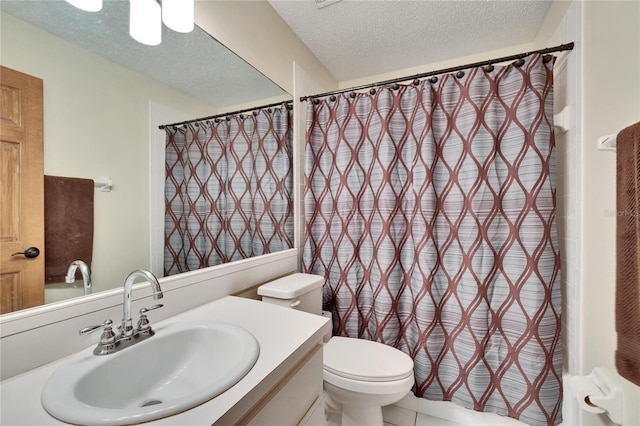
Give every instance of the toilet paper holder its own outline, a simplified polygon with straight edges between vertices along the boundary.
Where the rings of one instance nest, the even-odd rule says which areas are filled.
[[[622,389],[603,368],[597,367],[587,376],[571,376],[569,385],[581,408],[588,412],[597,413],[606,413],[614,424],[622,425],[623,403],[624,398]]]

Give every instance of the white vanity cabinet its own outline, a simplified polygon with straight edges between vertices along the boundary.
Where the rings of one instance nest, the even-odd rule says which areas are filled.
[[[262,426],[315,425],[323,425],[322,368],[322,338],[330,328],[329,320],[323,317],[240,297],[228,296],[157,323],[159,330],[161,324],[176,321],[222,321],[241,327],[252,333],[260,345],[260,353],[254,366],[240,381],[217,397],[181,413],[152,421],[146,424],[169,425],[232,425],[241,424]],[[40,394],[45,383],[51,375],[66,359],[59,360],[0,382],[0,424],[22,425],[63,424],[45,412],[40,402]]]
[[[245,412],[241,419],[235,421],[225,416],[214,424],[218,425],[235,424],[256,426],[275,425],[298,425],[319,426],[324,425],[324,409],[322,383],[322,348],[319,344],[311,350],[299,363],[260,400],[258,404],[246,411],[243,406],[239,411]]]

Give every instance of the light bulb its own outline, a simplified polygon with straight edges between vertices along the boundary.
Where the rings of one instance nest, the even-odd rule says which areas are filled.
[[[96,12],[101,10],[103,6],[102,0],[64,0],[68,3],[79,9],[90,12]]]
[[[154,0],[130,0],[130,35],[138,42],[148,45],[157,45],[161,43],[162,31],[161,8],[159,4]]]
[[[191,32],[194,27],[194,0],[162,0],[162,20],[167,27],[177,32],[186,33]]]

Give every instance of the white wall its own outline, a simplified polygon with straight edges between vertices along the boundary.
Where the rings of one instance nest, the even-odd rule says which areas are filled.
[[[615,217],[610,213],[615,211],[615,153],[596,150],[597,137],[615,133],[640,119],[640,3],[620,1],[577,1],[572,3],[560,21],[551,25],[553,33],[549,43],[576,41],[576,49],[562,62],[556,64],[556,107],[558,111],[567,104],[575,118],[567,134],[557,136],[558,158],[558,217],[562,232],[563,287],[565,300],[563,306],[563,327],[566,370],[572,375],[587,375],[596,367],[604,367],[623,388],[625,397],[623,415],[623,425],[640,425],[640,388],[617,375],[615,365],[616,335],[615,326]],[[611,424],[608,416],[591,414],[573,407],[565,416],[565,425],[596,425]]]
[[[582,151],[580,142],[582,121],[581,108],[581,61],[583,49],[581,39],[581,3],[574,2],[550,43],[555,44],[565,43],[573,41],[577,44],[572,52],[560,56],[554,67],[554,114],[563,114],[564,123],[556,120],[557,185],[557,220],[561,250],[563,298],[563,341],[565,360],[565,369],[572,374],[577,374],[579,367],[577,363],[579,356],[578,336],[580,332],[579,323],[579,310],[581,270],[581,248],[580,228],[581,218],[579,206],[581,201],[580,160]]]
[[[581,231],[583,244],[582,261],[581,305],[582,315],[580,363],[583,375],[589,373],[595,366],[607,368],[624,388],[625,397],[623,425],[640,425],[640,388],[615,374],[616,333],[615,328],[615,237],[616,225],[615,216],[609,213],[615,211],[616,187],[615,154],[596,150],[597,137],[615,133],[633,123],[640,121],[640,1],[588,1],[584,3],[583,25],[583,125],[581,181],[582,185],[581,202],[582,227]],[[585,414],[583,424],[606,424],[606,417]]]
[[[581,164],[581,135],[582,119],[581,108],[582,82],[581,73],[583,48],[582,43],[582,3],[573,1],[568,9],[552,10],[545,23],[554,20],[544,35],[540,34],[538,38],[539,47],[575,42],[575,46],[573,51],[559,55],[554,67],[554,112],[563,114],[563,122],[557,119],[555,132],[557,165],[557,221],[561,260],[561,280],[563,296],[562,313],[562,340],[564,355],[564,377],[580,374],[580,316],[581,248],[582,243],[580,230],[581,220],[580,210],[581,192],[580,168]],[[579,425],[581,413],[575,399],[565,385],[563,412],[563,421],[565,425]]]
[[[7,14],[2,14],[0,63],[5,66],[44,79],[44,122],[45,174],[95,179],[102,175],[109,175],[115,184],[112,192],[95,191],[95,227],[92,269],[95,292],[121,285],[128,272],[141,267],[149,268],[149,205],[147,195],[149,191],[149,102],[154,101],[184,112],[192,118],[212,114],[211,106],[78,47]]]

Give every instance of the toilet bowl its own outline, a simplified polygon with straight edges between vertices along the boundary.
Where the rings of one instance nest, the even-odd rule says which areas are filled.
[[[413,360],[400,350],[380,343],[361,339],[336,336],[332,337],[327,336],[323,350],[323,374],[326,406],[325,413],[332,422],[345,426],[358,425],[374,426],[383,424],[381,407],[395,403],[404,397],[410,390],[414,384],[413,367]],[[258,288],[258,293],[263,301],[320,315],[322,299],[321,290],[324,278],[319,276],[299,273],[275,280]]]
[[[414,382],[412,359],[404,353],[392,347],[376,342],[335,336],[323,347],[324,367],[323,374],[325,391],[329,401],[329,409],[339,412],[342,425],[383,425],[381,407],[397,402],[409,392]]]

